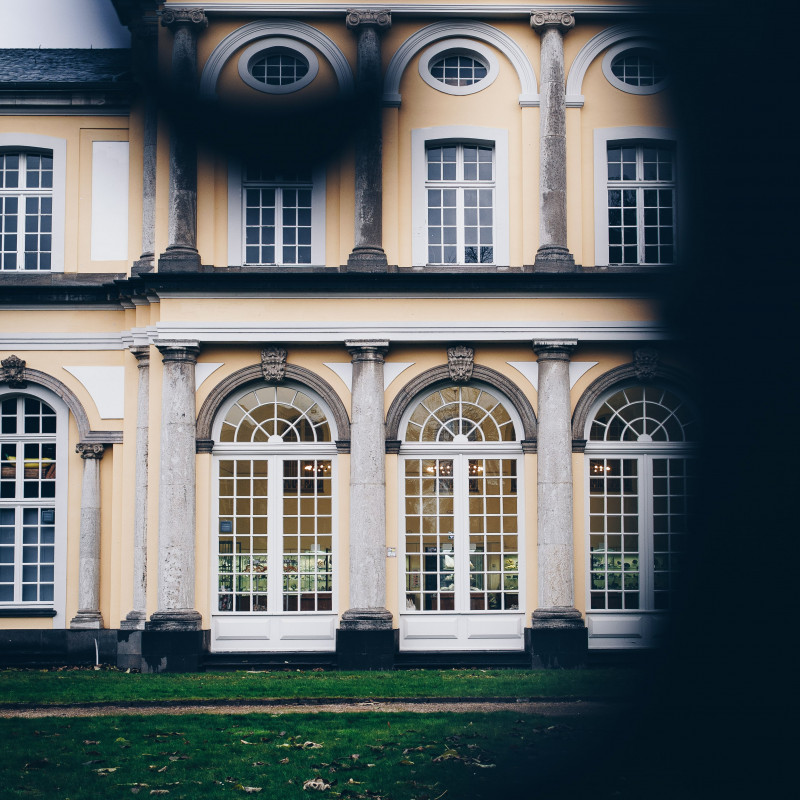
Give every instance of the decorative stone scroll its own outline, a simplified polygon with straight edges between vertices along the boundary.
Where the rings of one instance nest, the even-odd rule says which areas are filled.
[[[24,388],[28,385],[25,379],[25,372],[26,362],[15,355],[12,355],[0,362],[2,369],[0,376],[0,383],[7,382],[10,388]]]
[[[208,27],[208,19],[205,13],[202,9],[188,8],[170,8],[163,11],[161,17],[161,24],[162,26],[171,28],[178,25],[197,25],[204,29]]]
[[[285,381],[287,354],[287,349],[276,346],[269,346],[262,349],[261,354],[261,368],[263,377],[266,382],[270,384],[279,384]]]
[[[466,346],[461,345],[448,348],[447,352],[448,358],[448,368],[451,381],[456,384],[463,384],[467,383],[472,379],[473,369],[474,349]]]
[[[80,455],[82,459],[101,460],[104,454],[106,445],[102,443],[90,443],[83,442],[76,444],[76,452]]]
[[[634,368],[635,374],[638,380],[644,382],[650,381],[655,377],[659,367],[660,356],[657,350],[650,348],[641,348],[634,351]]]
[[[347,9],[346,23],[347,29],[355,29],[362,25],[371,25],[383,30],[387,29],[391,27],[391,13],[389,9]]]
[[[573,10],[547,10],[531,12],[530,23],[531,27],[537,30],[547,27],[558,27],[563,33],[575,26],[575,19]]]

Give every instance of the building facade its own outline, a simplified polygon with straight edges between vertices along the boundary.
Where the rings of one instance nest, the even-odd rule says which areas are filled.
[[[352,669],[416,663],[524,663],[553,666],[585,663],[588,652],[658,647],[688,553],[697,422],[679,345],[659,317],[659,294],[682,258],[681,139],[670,119],[668,62],[646,8],[629,2],[534,6],[494,3],[372,4],[114,1],[133,41],[129,50],[7,50],[0,53],[0,447],[0,634],[7,663],[96,658],[150,671],[226,663],[333,663]]]

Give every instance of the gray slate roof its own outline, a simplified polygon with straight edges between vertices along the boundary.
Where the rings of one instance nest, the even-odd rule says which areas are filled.
[[[128,82],[132,80],[131,65],[131,51],[127,49],[0,49],[0,83],[73,83]]]

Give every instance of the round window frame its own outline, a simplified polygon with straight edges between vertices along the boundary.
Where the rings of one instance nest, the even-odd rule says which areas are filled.
[[[658,57],[662,57],[662,51],[658,44],[650,40],[626,40],[609,48],[602,60],[602,71],[609,83],[615,88],[627,93],[637,95],[648,95],[657,93],[665,89],[669,83],[669,76],[658,83],[647,86],[635,86],[622,81],[612,72],[612,63],[619,56],[628,51],[637,50],[650,50]]]
[[[269,94],[288,94],[301,90],[310,84],[318,74],[319,68],[319,62],[315,53],[308,47],[293,39],[282,37],[270,37],[259,40],[245,49],[241,54],[238,60],[238,74],[245,84],[258,91]],[[266,57],[272,49],[295,54],[304,59],[308,65],[308,71],[302,78],[290,84],[279,85],[267,84],[256,79],[250,72],[250,64],[259,57]]]
[[[477,93],[487,88],[495,81],[499,74],[499,63],[496,57],[489,48],[471,39],[459,38],[451,38],[437,42],[425,50],[421,55],[419,61],[419,73],[424,82],[433,88],[446,94],[461,96]],[[432,75],[430,68],[432,62],[449,54],[458,55],[466,55],[484,62],[487,69],[486,77],[469,86],[453,86],[444,83]]]

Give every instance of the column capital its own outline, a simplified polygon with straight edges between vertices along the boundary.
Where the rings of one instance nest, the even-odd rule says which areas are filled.
[[[136,358],[138,363],[137,366],[140,368],[148,367],[150,360],[150,348],[146,345],[138,345],[128,348],[132,355]]]
[[[87,460],[101,460],[104,454],[106,445],[102,443],[86,442],[76,443],[76,453],[80,454],[81,458]]]
[[[362,26],[371,26],[383,31],[391,28],[391,13],[389,9],[348,9],[346,17],[346,25],[348,29],[355,30]]]
[[[376,361],[383,362],[385,354],[388,352],[389,344],[389,340],[349,340],[345,342],[345,346],[350,354],[353,361]]]
[[[161,17],[161,25],[169,28],[174,31],[179,25],[196,26],[201,30],[208,28],[208,19],[203,9],[189,8],[170,8],[163,11]]]
[[[530,17],[530,24],[533,29],[542,32],[548,28],[557,28],[561,33],[565,33],[575,25],[574,11],[570,10],[551,9],[551,10],[532,11]]]
[[[200,348],[199,343],[194,341],[189,341],[185,342],[166,342],[155,344],[162,355],[164,362],[168,362],[173,361],[177,362],[196,363]]]
[[[558,360],[569,361],[571,353],[576,349],[578,343],[577,340],[533,340],[533,349],[537,356],[539,361],[548,360]]]

